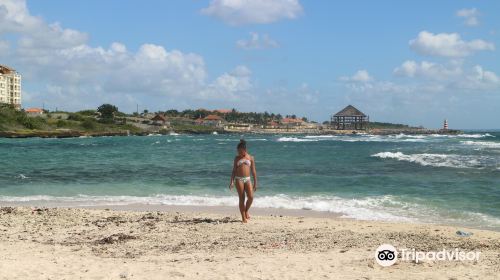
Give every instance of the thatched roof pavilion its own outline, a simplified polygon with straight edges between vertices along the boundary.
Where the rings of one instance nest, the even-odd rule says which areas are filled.
[[[331,117],[331,122],[332,126],[336,129],[344,130],[345,129],[350,129],[359,130],[366,129],[369,121],[369,117],[353,106],[349,105]]]

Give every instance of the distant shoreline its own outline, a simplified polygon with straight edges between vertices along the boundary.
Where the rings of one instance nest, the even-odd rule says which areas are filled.
[[[211,131],[183,130],[177,130],[173,130],[155,134],[161,135],[180,134],[190,135],[207,134],[240,134],[244,133],[253,134],[279,134],[302,135],[353,135],[360,134],[383,135],[396,135],[400,134],[413,135],[429,135],[433,134],[452,135],[462,134],[464,132],[460,130],[417,129],[375,129],[367,131],[365,130],[330,130],[326,129],[320,130],[315,130],[305,129],[301,130],[271,129],[247,130],[215,130]],[[153,135],[156,133],[144,132],[116,131],[93,132],[70,130],[58,130],[54,131],[25,131],[21,132],[13,131],[0,131],[0,138],[68,138],[91,137],[116,136],[144,136]]]

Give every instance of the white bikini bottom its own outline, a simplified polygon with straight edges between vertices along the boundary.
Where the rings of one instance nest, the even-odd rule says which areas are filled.
[[[251,178],[249,177],[251,176],[245,177],[235,176],[234,179],[239,181],[245,183],[249,182]]]

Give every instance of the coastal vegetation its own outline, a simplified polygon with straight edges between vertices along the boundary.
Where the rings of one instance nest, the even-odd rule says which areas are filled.
[[[322,125],[308,120],[306,117],[298,117],[294,115],[284,115],[266,112],[240,112],[235,109],[227,110],[186,109],[181,111],[174,109],[152,113],[146,110],[129,114],[120,111],[114,104],[104,104],[95,109],[90,109],[73,112],[40,110],[36,113],[22,110],[16,110],[13,106],[6,104],[0,104],[0,136],[7,137],[29,137],[33,136],[48,137],[72,137],[86,135],[96,136],[103,135],[146,135],[152,133],[158,133],[165,134],[173,132],[180,133],[204,133],[225,132],[237,129],[249,132],[263,132],[267,131],[273,133],[289,132],[304,133],[328,133],[331,129],[330,123],[325,121]],[[412,127],[407,125],[379,122],[370,122],[369,129],[375,131],[385,130],[391,133],[396,130],[407,131],[418,131],[424,129],[420,127]],[[226,126],[230,128],[226,130]]]
[[[27,116],[27,114],[22,111],[15,110],[13,105],[9,104],[0,104],[0,131],[12,130],[27,129],[39,129],[43,128],[46,124],[45,120],[41,118],[35,117],[37,118],[31,118]]]
[[[8,104],[0,104],[0,132],[4,132],[4,135],[8,135],[7,131],[19,136],[36,134],[45,135],[72,135],[76,133],[115,133],[124,131],[128,131],[132,133],[141,132],[141,129],[127,123],[122,119],[119,121],[109,120],[109,118],[97,118],[97,111],[89,110],[71,113],[65,112],[50,112],[46,111],[42,114],[38,116],[31,116],[23,111],[15,110],[13,106]]]
[[[171,109],[166,111],[161,111],[157,113],[162,114],[168,117],[177,117],[193,119],[200,118],[204,118],[210,115],[217,115],[223,117],[227,122],[238,123],[246,123],[260,125],[265,125],[272,121],[280,121],[284,118],[290,118],[295,119],[299,118],[295,115],[289,115],[283,116],[280,114],[271,113],[267,112],[240,112],[233,108],[234,109],[228,110],[216,110],[212,111],[203,109],[199,109],[195,110],[190,109],[179,111],[175,109]],[[307,122],[309,120],[305,117],[301,117],[300,119]]]

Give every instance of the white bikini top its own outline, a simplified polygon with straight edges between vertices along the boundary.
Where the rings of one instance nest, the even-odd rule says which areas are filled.
[[[249,166],[251,166],[251,161],[247,159],[243,158],[241,159],[237,162],[237,166],[239,166],[243,164],[245,164]]]

